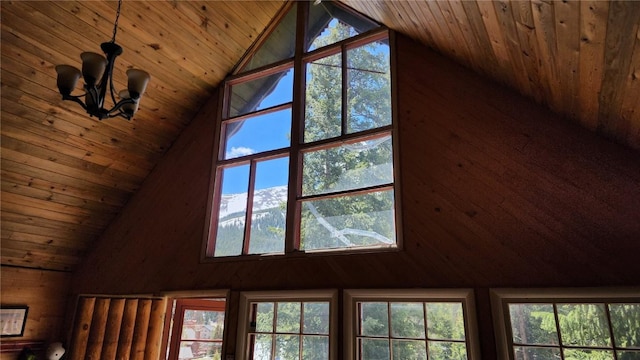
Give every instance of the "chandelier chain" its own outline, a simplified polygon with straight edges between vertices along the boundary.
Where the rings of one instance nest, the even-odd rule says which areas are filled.
[[[113,43],[115,43],[116,33],[117,33],[118,21],[119,19],[121,6],[122,0],[119,0],[118,3],[117,11],[115,20],[114,24],[113,35],[111,41]]]

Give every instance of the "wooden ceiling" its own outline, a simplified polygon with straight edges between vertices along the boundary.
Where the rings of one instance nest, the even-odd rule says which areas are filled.
[[[65,271],[72,271],[92,242],[96,240],[139,187],[169,147],[282,6],[283,1],[123,1],[116,42],[125,48],[115,65],[116,88],[124,88],[127,68],[136,67],[147,71],[153,76],[135,118],[129,122],[120,118],[101,121],[88,117],[77,104],[62,101],[57,91],[54,66],[58,64],[80,65],[79,54],[84,51],[99,52],[99,44],[111,39],[117,3],[113,1],[1,1],[1,92],[1,211],[1,264]],[[431,1],[345,0],[341,2],[473,69],[508,86],[576,122],[633,149],[640,151],[640,1]]]

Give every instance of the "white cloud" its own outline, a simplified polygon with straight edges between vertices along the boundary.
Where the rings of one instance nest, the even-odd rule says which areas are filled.
[[[234,158],[253,154],[256,152],[255,150],[247,147],[232,147],[230,151],[227,152],[226,157],[227,158]]]

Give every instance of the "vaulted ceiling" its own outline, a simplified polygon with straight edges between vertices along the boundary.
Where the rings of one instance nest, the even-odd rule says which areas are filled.
[[[132,196],[205,101],[283,6],[281,1],[123,1],[116,42],[124,47],[124,54],[117,59],[114,75],[117,89],[126,87],[126,69],[134,67],[148,71],[152,78],[137,115],[130,121],[118,118],[100,121],[88,117],[79,105],[62,101],[57,90],[55,64],[80,65],[79,54],[85,51],[99,52],[99,43],[111,40],[117,1],[1,1],[1,79],[1,155],[2,265],[70,271]],[[474,70],[508,86],[573,121],[637,151],[640,146],[640,1],[432,1],[342,0],[347,5]]]

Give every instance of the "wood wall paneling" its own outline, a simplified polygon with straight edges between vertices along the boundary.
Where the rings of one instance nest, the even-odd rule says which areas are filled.
[[[2,266],[0,270],[0,302],[4,305],[27,305],[29,309],[25,326],[24,336],[13,338],[2,338],[3,347],[15,342],[31,342],[30,347],[34,349],[38,348],[42,349],[50,342],[65,341],[63,331],[64,317],[68,300],[71,281],[71,274],[63,272],[48,271]],[[0,356],[2,360],[14,359],[22,349],[20,345],[14,352],[3,352]]]

